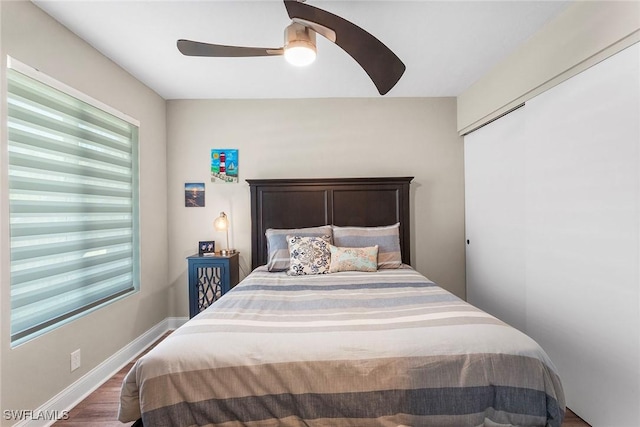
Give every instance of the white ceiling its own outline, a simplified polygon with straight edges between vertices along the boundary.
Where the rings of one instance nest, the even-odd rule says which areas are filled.
[[[264,47],[282,47],[284,29],[290,22],[282,1],[269,0],[235,1],[208,0],[192,1],[123,0],[119,1],[89,0],[80,1],[34,0],[36,5],[166,99],[379,97],[378,92],[364,71],[340,48],[318,35],[318,57],[315,63],[305,68],[292,67],[281,57],[235,58],[212,58],[184,57],[176,48],[176,40],[182,38],[212,43]],[[424,97],[457,96],[568,6],[569,1],[377,1],[354,0],[344,1],[309,0],[307,4],[323,9],[349,20],[376,36],[402,59],[407,69],[400,81],[385,97]]]

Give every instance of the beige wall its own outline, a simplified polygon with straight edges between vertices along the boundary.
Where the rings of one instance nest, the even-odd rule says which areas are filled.
[[[482,77],[458,97],[458,129],[461,134],[467,133],[495,118],[515,107],[640,40],[640,1],[579,1],[572,4],[555,19],[550,22],[512,54]]]
[[[36,409],[97,365],[168,316],[166,181],[166,104],[163,99],[67,30],[31,3],[24,1],[11,2],[1,1],[0,5],[2,54],[1,79],[5,81],[6,54],[11,56],[88,95],[140,121],[140,133],[141,291],[13,349],[10,348],[9,253],[7,190],[6,131],[3,129],[0,144],[0,261],[1,347],[0,354],[2,378],[1,393],[1,410]],[[70,373],[70,353],[77,349],[82,350],[82,368]],[[12,423],[3,419],[2,426]],[[2,105],[7,101],[3,92]],[[0,120],[5,123],[6,117],[2,116]]]
[[[186,257],[196,252],[198,240],[213,239],[219,243],[224,241],[224,235],[213,230],[212,221],[222,211],[227,211],[233,222],[230,234],[231,245],[241,251],[241,263],[244,275],[249,271],[251,261],[249,188],[244,179],[259,178],[405,176],[415,176],[412,186],[412,248],[413,264],[419,271],[461,297],[465,296],[463,154],[462,140],[456,133],[456,102],[454,98],[378,98],[372,99],[246,100],[184,100],[168,101],[167,114],[168,149],[169,275],[174,291],[171,301],[173,315],[186,316],[188,312],[186,282]],[[211,148],[239,148],[240,184],[210,183],[209,158]],[[184,182],[204,182],[206,186],[206,206],[202,208],[184,208]]]

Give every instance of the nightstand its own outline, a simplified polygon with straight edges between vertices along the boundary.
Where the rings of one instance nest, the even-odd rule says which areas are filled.
[[[187,257],[188,263],[189,309],[189,316],[192,318],[210,305],[232,288],[239,282],[239,253],[235,253],[227,256],[219,255],[194,255]]]

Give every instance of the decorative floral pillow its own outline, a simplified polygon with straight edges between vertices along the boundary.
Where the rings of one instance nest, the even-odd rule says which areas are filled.
[[[344,271],[360,271],[373,272],[377,271],[378,265],[377,256],[378,258],[378,245],[370,247],[354,248],[346,248],[330,245],[331,259],[329,273]]]
[[[267,250],[268,254],[267,267],[268,271],[287,271],[290,266],[290,257],[287,240],[287,236],[317,237],[327,235],[332,236],[332,226],[319,226],[317,227],[312,227],[296,229],[276,229],[270,228],[266,230],[265,235],[267,243]]]
[[[287,275],[304,275],[327,274],[329,270],[331,256],[329,248],[332,236],[328,235],[317,237],[304,237],[287,235],[287,239],[290,256],[290,265]]]

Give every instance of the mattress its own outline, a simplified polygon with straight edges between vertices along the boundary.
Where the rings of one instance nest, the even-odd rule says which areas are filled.
[[[308,276],[287,276],[284,272],[274,273],[260,267],[201,314],[194,317],[138,360],[124,380],[121,393],[119,420],[126,423],[141,418],[145,426],[361,426],[491,426],[504,425],[561,427],[566,407],[561,382],[554,366],[542,348],[528,336],[449,293],[408,266],[368,273],[346,272]]]

